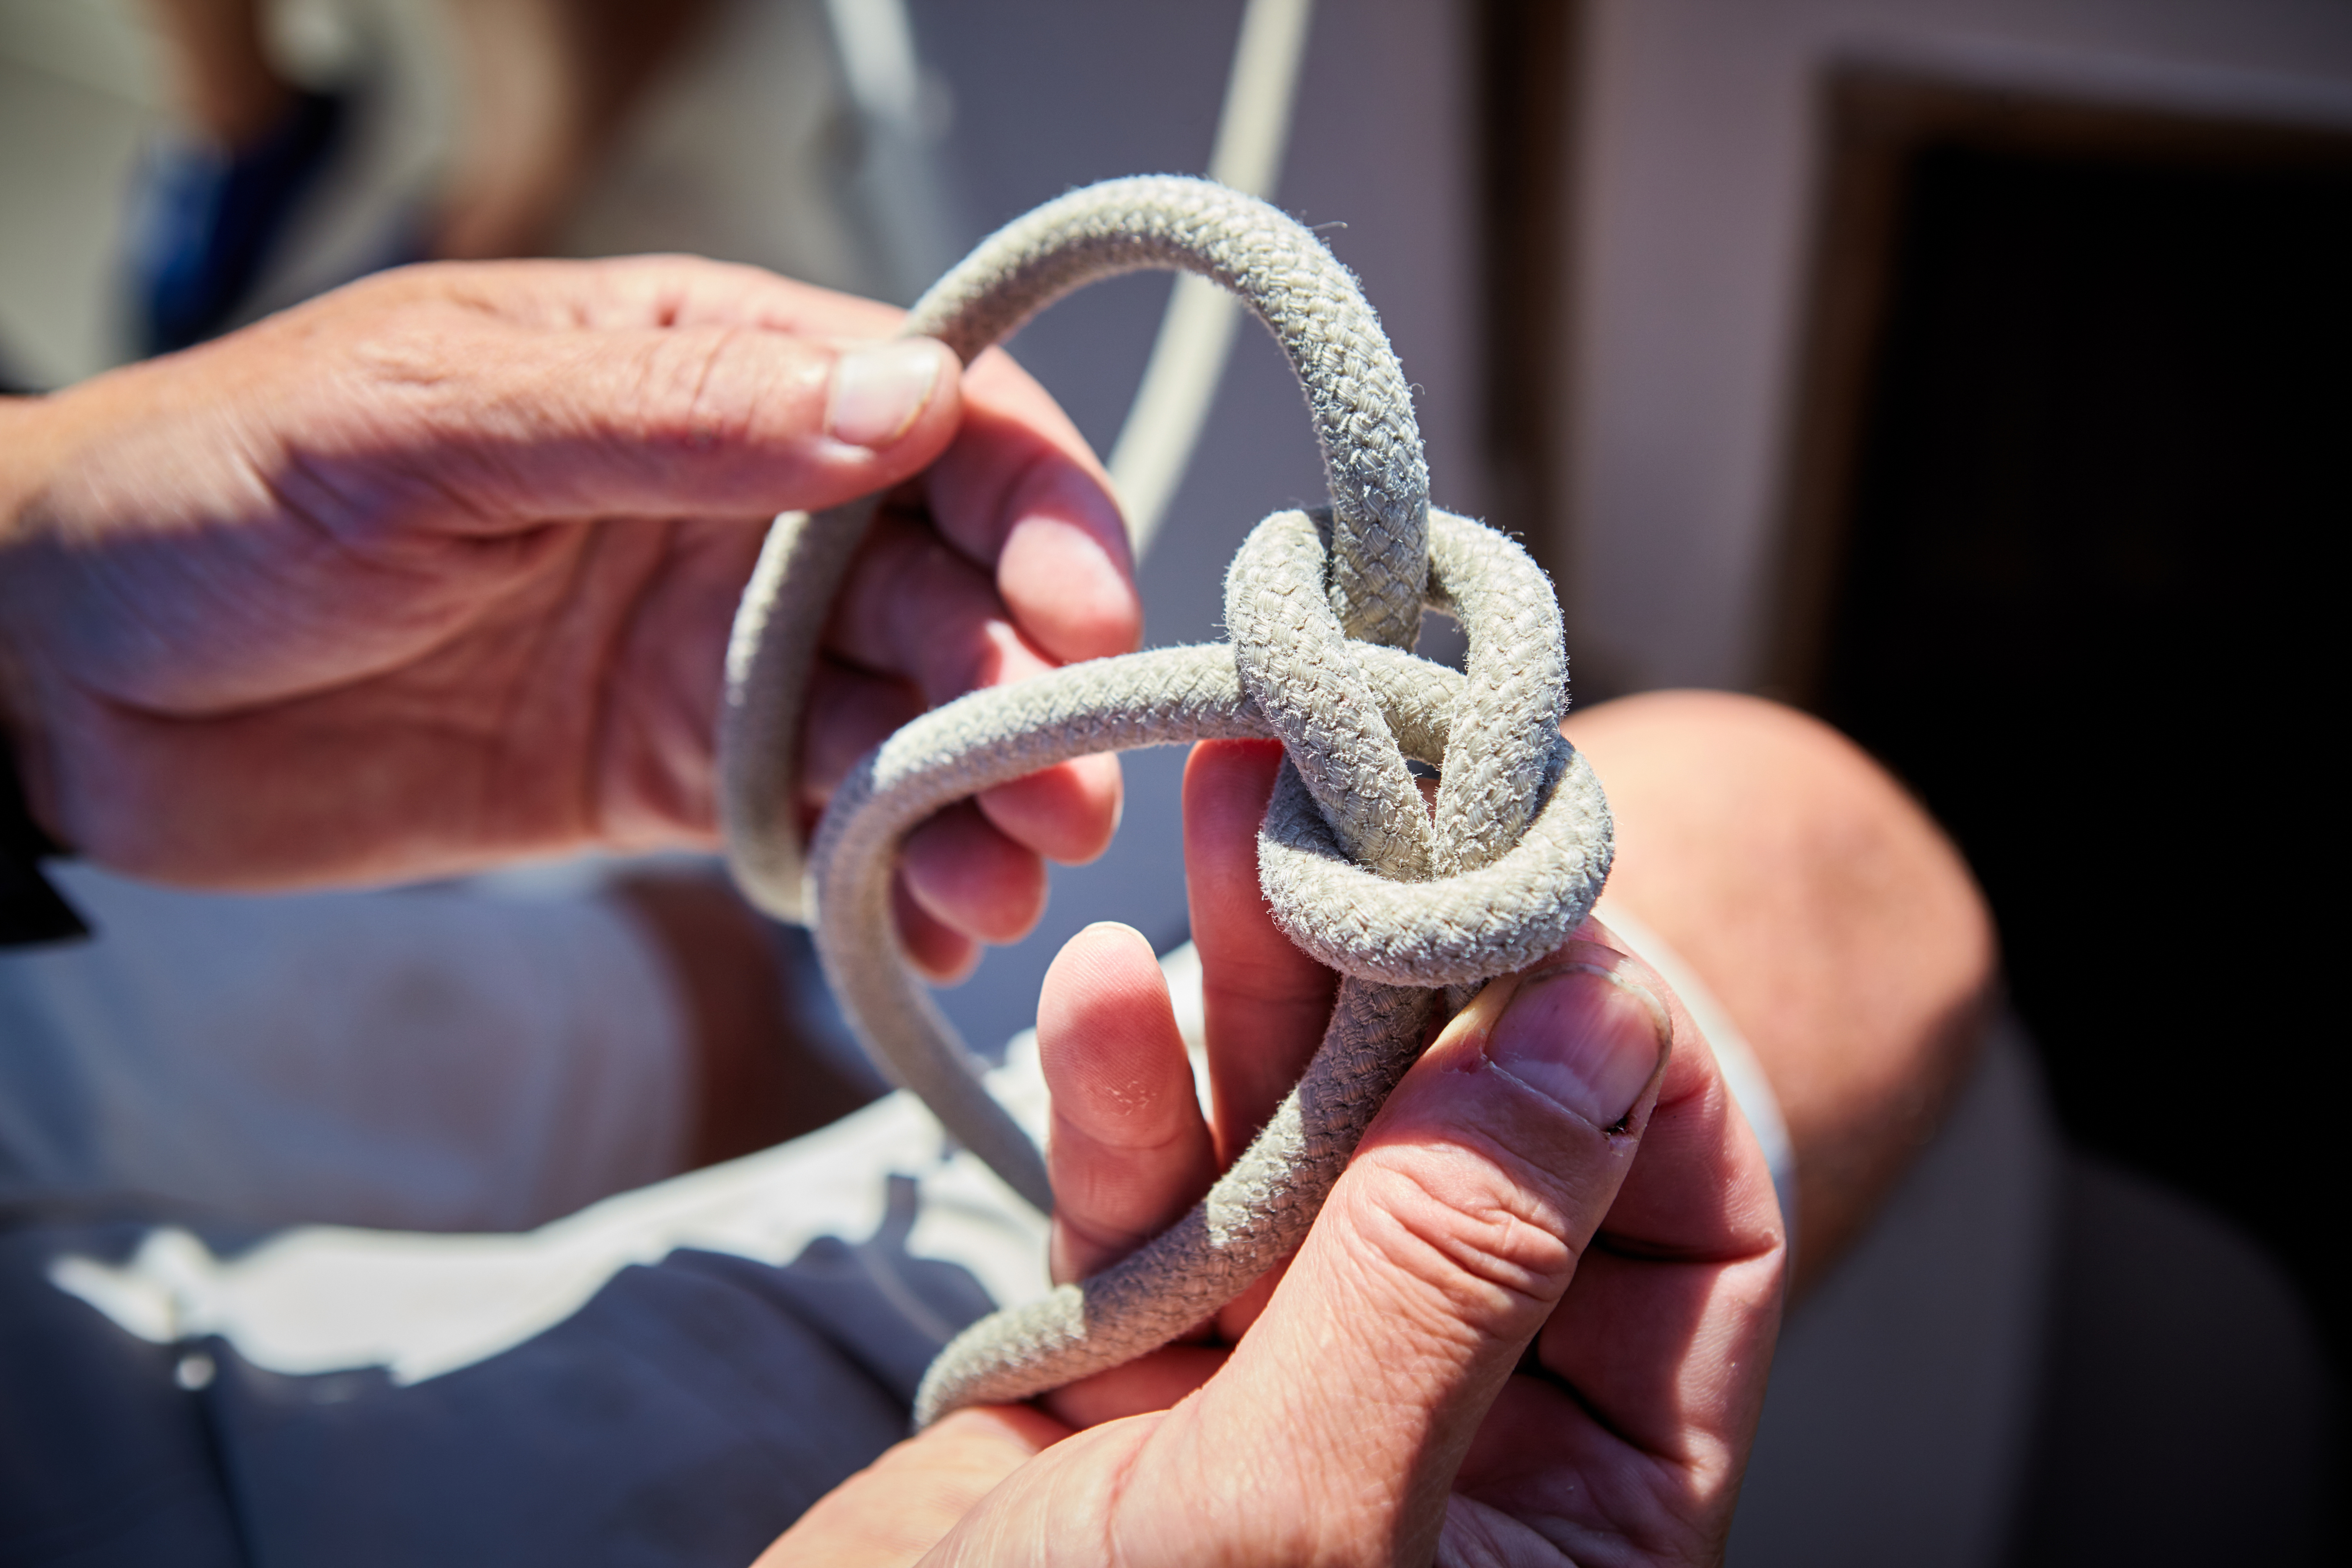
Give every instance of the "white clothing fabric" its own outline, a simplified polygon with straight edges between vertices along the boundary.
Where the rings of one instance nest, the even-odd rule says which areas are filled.
[[[621,1271],[688,1247],[784,1267],[823,1237],[854,1242],[884,1231],[896,1184],[915,1184],[905,1255],[960,1264],[997,1301],[1021,1300],[1045,1292],[1047,1221],[971,1155],[950,1145],[921,1102],[901,1090],[814,1134],[753,1155],[617,1195],[526,1235],[451,1237],[318,1226],[289,1229],[248,1250],[217,1253],[185,1228],[160,1227],[123,1263],[69,1254],[50,1266],[51,1281],[150,1342],[169,1343],[218,1335],[256,1367],[295,1375],[383,1366],[397,1384],[413,1384],[476,1364],[513,1348],[570,1318]],[[912,1291],[893,1289],[886,1265],[868,1280],[900,1321],[888,1326],[919,1367],[962,1325],[943,1321]],[[990,1084],[1026,1128],[1042,1133],[1047,1100],[1033,1034],[1019,1040]]]
[[[520,1231],[680,1170],[686,1159],[693,1091],[688,1028],[667,973],[629,916],[600,898],[499,898],[472,886],[241,898],[157,889],[72,863],[49,873],[98,931],[92,942],[0,954],[0,1206],[33,1214],[117,1209],[275,1226],[322,1220],[415,1231]]]
[[[520,1408],[623,1356],[666,1366],[671,1307],[634,1314],[619,1310],[663,1282],[703,1280],[712,1256],[746,1259],[904,1398],[929,1356],[975,1312],[1045,1291],[1045,1222],[971,1156],[953,1148],[912,1097],[898,1093],[795,1143],[623,1194],[527,1234],[454,1236],[306,1225],[246,1247],[172,1225],[138,1232],[135,1245],[62,1239],[41,1269],[49,1286],[177,1361],[181,1385],[243,1412],[260,1377],[283,1376],[294,1408],[344,1409],[452,1389],[453,1409]],[[2014,1506],[2039,1346],[2055,1141],[2023,1042],[2003,1027],[1953,1118],[1853,1255],[1789,1325],[1731,1552],[1733,1562],[1880,1561],[1896,1542],[1918,1550],[1920,1520],[1943,1520],[1954,1567],[1987,1562]],[[1733,1025],[1663,943],[1616,910],[1616,928],[1692,1002],[1782,1180],[1787,1140],[1776,1107],[1757,1098]],[[1034,1135],[1047,1108],[1033,1034],[1016,1038],[989,1086]],[[1197,1052],[1201,1037],[1198,963],[1188,946],[1165,958],[1180,1026]],[[387,1434],[355,1449],[361,1468],[423,1463],[399,1444],[405,1427],[389,1414]],[[744,1366],[820,1354],[753,1337],[723,1341]],[[847,1395],[813,1393],[775,1420],[807,1424]],[[215,1415],[243,1445],[281,1416]],[[91,884],[77,879],[72,891],[104,918]],[[590,1363],[571,1350],[592,1321]]]
[[[995,1303],[1024,1301],[1045,1292],[1047,1221],[971,1154],[953,1146],[919,1100],[900,1090],[824,1129],[779,1147],[617,1195],[527,1235],[449,1237],[321,1226],[291,1228],[250,1249],[222,1255],[184,1227],[158,1227],[127,1261],[69,1254],[51,1265],[50,1280],[151,1343],[172,1343],[219,1335],[254,1365],[293,1375],[381,1365],[400,1384],[427,1379],[495,1356],[563,1321],[629,1264],[653,1264],[678,1247],[715,1251],[782,1266],[821,1237],[865,1238],[881,1232],[893,1204],[911,1208],[912,1224],[898,1256],[950,1260],[970,1272]],[[887,1326],[918,1369],[963,1325],[943,1321],[912,1291],[893,1287],[891,1253],[864,1249],[860,1265],[898,1321]],[[988,1088],[1032,1137],[1043,1140],[1049,1107],[1033,1030],[1012,1041]],[[1203,1108],[1208,1107],[1200,964],[1189,942],[1161,959],[1179,1028],[1192,1052]]]
[[[331,1226],[293,1228],[231,1257],[216,1253],[185,1228],[160,1227],[125,1261],[68,1254],[50,1266],[51,1281],[150,1342],[169,1343],[220,1335],[253,1365],[295,1375],[380,1365],[398,1383],[413,1383],[468,1366],[520,1344],[570,1317],[628,1264],[652,1264],[679,1247],[715,1251],[782,1267],[821,1237],[862,1238],[882,1232],[895,1184],[913,1184],[906,1256],[950,1261],[970,1272],[994,1302],[1010,1306],[1045,1293],[1047,1222],[971,1154],[953,1146],[920,1103],[903,1090],[793,1143],[625,1194],[524,1236],[431,1237]],[[1794,1180],[1784,1122],[1752,1053],[1727,1016],[1665,943],[1619,910],[1616,930],[1674,984],[1713,1046],[1766,1152],[1778,1182]],[[1033,1139],[1043,1140],[1049,1107],[1033,1030],[1014,1038],[988,1088]],[[1190,1047],[1204,1106],[1207,1098],[1200,960],[1189,942],[1161,959],[1180,1030]],[[891,1326],[919,1365],[957,1329],[878,1275],[871,1281],[903,1321]],[[890,1268],[866,1252],[867,1272]]]

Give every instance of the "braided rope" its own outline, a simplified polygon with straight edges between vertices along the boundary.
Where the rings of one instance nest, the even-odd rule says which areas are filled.
[[[1228,574],[1225,616],[1233,642],[1096,660],[961,698],[912,721],[863,760],[829,805],[806,862],[793,820],[801,705],[826,610],[872,514],[873,502],[778,519],[740,610],[730,645],[720,752],[722,815],[737,877],[756,903],[784,919],[816,911],[819,952],[841,1001],[876,1058],[1023,1196],[1046,1209],[1053,1198],[1038,1151],[983,1089],[972,1058],[906,964],[894,932],[888,889],[903,836],[941,806],[1076,755],[1218,737],[1276,736],[1288,754],[1260,835],[1261,887],[1283,931],[1345,977],[1323,1043],[1300,1082],[1245,1152],[1184,1220],[1109,1270],[972,1326],[936,1360],[917,1399],[919,1424],[965,1405],[1025,1398],[1145,1353],[1200,1323],[1296,1247],[1379,1106],[1425,1044],[1443,1007],[1435,987],[1467,986],[1530,963],[1562,942],[1597,900],[1611,858],[1611,822],[1597,780],[1557,729],[1566,706],[1566,658],[1551,585],[1515,542],[1429,505],[1419,435],[1401,368],[1352,278],[1309,233],[1271,207],[1202,181],[1150,178],[1109,182],[1061,198],[998,231],[919,302],[908,324],[971,359],[1058,296],[1089,280],[1144,267],[1181,267],[1239,293],[1277,337],[1304,386],[1332,492],[1328,513],[1277,512],[1251,534]],[[1457,616],[1469,637],[1465,673],[1410,656],[1424,603]],[[1407,756],[1442,767],[1433,814],[1406,768]]]

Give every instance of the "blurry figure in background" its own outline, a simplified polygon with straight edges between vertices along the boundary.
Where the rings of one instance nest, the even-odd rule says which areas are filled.
[[[543,867],[478,884],[252,903],[132,889],[99,877],[80,895],[117,935],[85,978],[87,995],[19,994],[0,1007],[28,1049],[58,1055],[45,1081],[101,1083],[116,1134],[85,1141],[49,1176],[121,1184],[123,1147],[147,1150],[138,1178],[159,1180],[203,1209],[271,1224],[299,1216],[434,1229],[525,1228],[612,1192],[775,1143],[863,1103],[883,1087],[841,1030],[803,933],[766,926],[734,895],[715,862],[673,857]],[[272,0],[144,0],[176,116],[140,164],[127,260],[135,347],[145,356],[214,339],[255,311],[270,271],[302,251],[305,210],[356,162],[383,85],[289,68]],[[454,153],[432,191],[388,205],[350,273],[425,260],[494,258],[542,252],[631,113],[713,10],[708,0],[436,0],[457,109]],[[173,1122],[191,1115],[184,1068],[209,1060],[210,1142],[245,1155],[174,1163],[181,1139],[155,1139],[142,1106]],[[299,952],[333,951],[365,999],[356,1009],[306,984]],[[324,1117],[347,1135],[307,1142],[284,1131]],[[201,1041],[236,1041],[232,1073]]]
[[[143,0],[163,49],[181,121],[151,153],[141,169],[129,263],[141,352],[170,353],[218,333],[247,298],[309,194],[351,138],[356,110],[352,89],[312,90],[292,82],[270,57],[262,0]],[[704,0],[467,0],[442,7],[452,31],[464,103],[459,153],[439,197],[424,211],[403,213],[372,260],[379,267],[425,259],[486,259],[537,253],[629,110],[709,8]]]

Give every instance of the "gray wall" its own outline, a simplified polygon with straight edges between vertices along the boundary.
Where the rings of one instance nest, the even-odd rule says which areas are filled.
[[[1760,678],[1819,159],[1816,88],[1832,62],[1882,61],[1988,82],[2165,106],[2352,125],[2352,8],[2333,0],[1588,0],[1574,182],[1575,302],[1561,353],[1573,368],[1573,392],[1559,438],[1571,457],[1573,542],[1565,589],[1571,653],[1617,689],[1680,685],[1749,688]]]

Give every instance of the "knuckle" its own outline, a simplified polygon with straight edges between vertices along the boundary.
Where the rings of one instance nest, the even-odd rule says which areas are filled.
[[[1053,1170],[1058,1202],[1056,1217],[1078,1242],[1108,1252],[1126,1252],[1151,1238],[1163,1220],[1167,1204],[1152,1184],[1118,1168],[1097,1162],[1075,1161],[1056,1163]]]
[[[1452,1321],[1512,1324],[1548,1312],[1565,1290],[1578,1258],[1556,1215],[1486,1161],[1458,1146],[1422,1145],[1372,1150],[1358,1161],[1350,1194],[1355,1231],[1371,1261],[1429,1299],[1435,1309]]]
[[[638,426],[633,434],[657,448],[702,456],[751,447],[770,448],[814,436],[821,429],[833,354],[785,334],[740,324],[673,328],[649,334],[641,343],[632,375]]]
[[[892,635],[919,644],[940,638],[943,631],[968,633],[986,619],[995,602],[992,589],[975,566],[949,545],[930,527],[901,510],[885,507],[877,516],[846,585],[862,617],[888,628]]]
[[[751,436],[757,404],[742,363],[746,353],[743,329],[730,327],[704,330],[673,330],[655,336],[645,352],[640,378],[648,439],[657,444],[700,452],[741,443]]]

